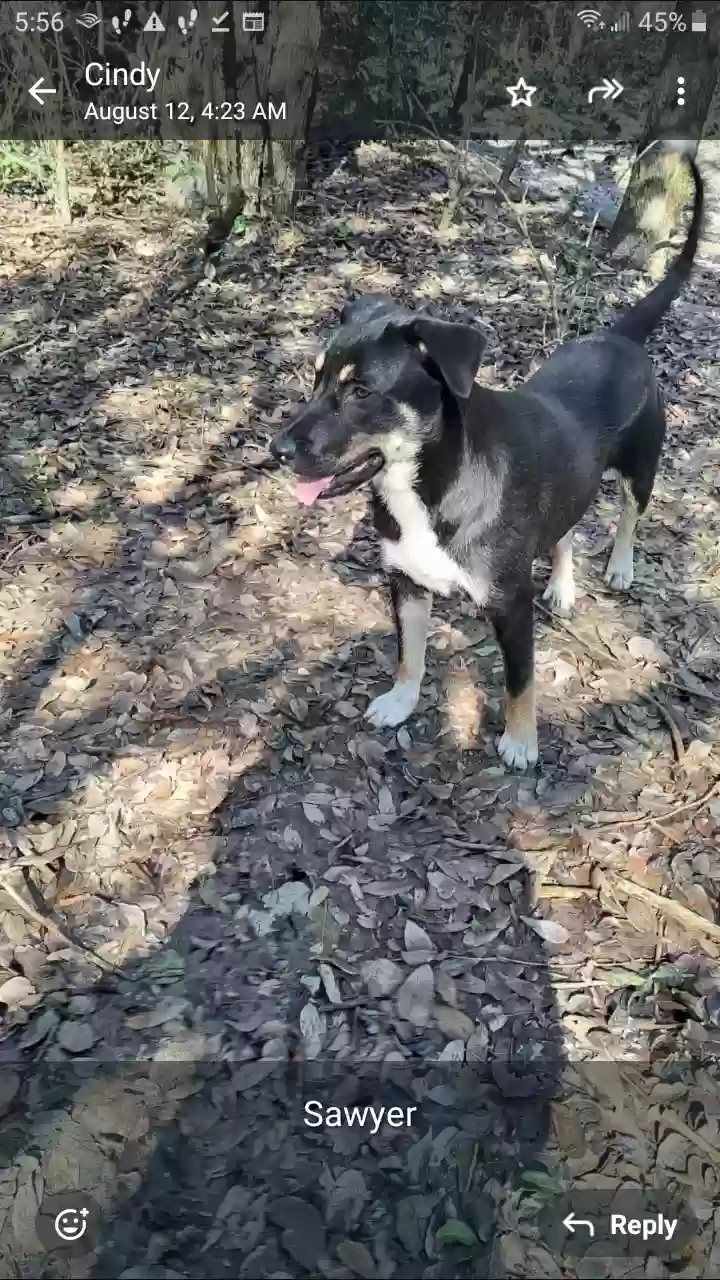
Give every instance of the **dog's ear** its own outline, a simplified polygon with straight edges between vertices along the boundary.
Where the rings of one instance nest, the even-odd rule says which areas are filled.
[[[348,302],[343,306],[340,317],[341,324],[355,323],[360,319],[372,313],[392,306],[392,300],[382,294],[370,293],[358,297]]]
[[[410,337],[417,344],[422,344],[431,360],[437,367],[450,390],[460,398],[465,399],[470,395],[486,340],[480,331],[470,325],[439,320],[428,316],[418,315],[408,327]]]

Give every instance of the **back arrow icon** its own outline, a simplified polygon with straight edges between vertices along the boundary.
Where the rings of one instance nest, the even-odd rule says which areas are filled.
[[[572,1234],[574,1234],[575,1228],[581,1226],[586,1227],[591,1238],[594,1238],[595,1232],[595,1225],[589,1220],[576,1219],[572,1210],[562,1221],[562,1225]]]
[[[36,82],[29,90],[29,93],[39,105],[44,105],[44,95],[55,94],[58,90],[48,87],[42,88],[44,77],[40,77]]]
[[[600,93],[604,100],[612,99],[614,102],[623,92],[624,88],[614,76],[612,80],[605,78],[602,84],[594,86],[588,93],[588,103],[591,103],[595,94]]]

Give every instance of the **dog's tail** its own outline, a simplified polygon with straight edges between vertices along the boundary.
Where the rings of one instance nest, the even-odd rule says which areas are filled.
[[[611,332],[628,338],[641,344],[648,338],[688,279],[696,253],[703,219],[704,201],[704,183],[693,158],[686,154],[684,158],[693,179],[695,193],[692,217],[686,241],[681,253],[664,279],[644,298],[634,307],[619,318],[611,327]]]

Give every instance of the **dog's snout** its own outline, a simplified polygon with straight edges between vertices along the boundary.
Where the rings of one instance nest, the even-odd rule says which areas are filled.
[[[290,462],[295,456],[297,451],[297,444],[295,438],[287,431],[279,432],[269,445],[270,452],[276,460],[282,463]]]

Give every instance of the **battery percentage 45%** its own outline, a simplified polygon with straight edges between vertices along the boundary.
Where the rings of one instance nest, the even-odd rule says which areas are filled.
[[[642,17],[639,23],[639,27],[649,31],[665,32],[669,30],[676,32],[683,32],[687,30],[687,22],[684,16],[674,11],[657,10],[653,12],[646,12]]]

